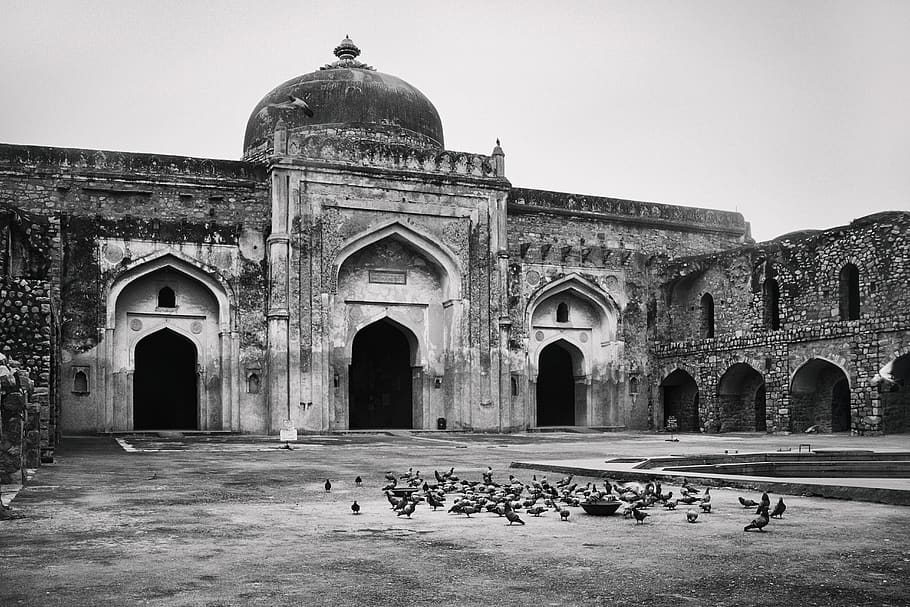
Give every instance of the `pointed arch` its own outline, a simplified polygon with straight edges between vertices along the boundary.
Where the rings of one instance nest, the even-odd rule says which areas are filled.
[[[333,282],[337,283],[339,273],[346,260],[359,251],[386,238],[399,238],[422,253],[441,270],[444,286],[443,290],[447,300],[460,299],[462,291],[462,271],[460,262],[453,252],[440,242],[438,237],[420,232],[412,226],[403,224],[396,219],[361,233],[346,241],[337,252],[333,266]]]
[[[349,334],[345,346],[345,359],[351,360],[353,352],[353,344],[356,337],[364,328],[384,321],[394,326],[401,331],[407,340],[411,349],[411,366],[426,366],[426,349],[424,341],[420,337],[420,332],[408,318],[404,315],[395,314],[394,311],[386,310],[381,313],[370,317],[357,324]]]
[[[229,285],[215,269],[190,258],[177,251],[163,251],[134,261],[108,283],[105,297],[107,305],[106,316],[106,328],[111,329],[115,328],[117,299],[124,289],[134,281],[152,272],[168,267],[194,278],[209,290],[218,302],[219,314],[219,323],[221,331],[230,331],[232,324],[233,296]]]
[[[600,312],[608,327],[611,340],[615,335],[615,329],[619,311],[619,307],[611,297],[596,284],[576,273],[571,273],[540,288],[529,300],[526,310],[527,326],[532,326],[532,318],[537,307],[546,300],[555,295],[563,293],[572,293],[581,299],[590,303]]]
[[[590,360],[584,355],[584,347],[563,335],[554,335],[541,342],[533,352],[530,362],[530,373],[532,380],[536,381],[539,372],[540,356],[543,351],[548,347],[555,344],[561,347],[571,355],[572,359],[573,374],[577,377],[585,377],[591,375]]]

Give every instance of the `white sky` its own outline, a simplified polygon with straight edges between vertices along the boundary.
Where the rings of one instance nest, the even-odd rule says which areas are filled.
[[[798,229],[830,227],[876,211],[910,209],[910,0],[668,0],[503,2],[464,0],[459,2],[297,1],[0,1],[0,142],[135,151],[234,159],[240,158],[245,124],[253,107],[275,85],[334,60],[332,50],[347,33],[363,51],[361,60],[412,83],[433,101],[442,119],[448,149],[489,154],[498,136],[506,153],[507,177],[518,186],[742,211],[759,241]]]

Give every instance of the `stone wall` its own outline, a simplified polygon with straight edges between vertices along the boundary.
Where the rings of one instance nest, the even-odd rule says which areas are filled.
[[[721,376],[735,363],[746,363],[764,377],[767,431],[801,431],[814,424],[823,431],[832,429],[831,402],[834,382],[821,377],[833,370],[819,366],[820,388],[793,394],[790,384],[800,368],[817,359],[840,369],[849,381],[850,429],[857,433],[876,433],[884,430],[882,397],[872,381],[878,370],[910,348],[910,258],[910,214],[895,212],[874,215],[831,230],[789,235],[776,240],[718,253],[677,259],[663,266],[654,327],[650,335],[653,358],[652,387],[677,368],[689,368],[700,389],[700,429],[707,432],[742,426],[743,412],[730,410],[730,395],[721,395],[718,387]],[[859,319],[841,319],[842,297],[840,271],[848,262],[859,269]],[[702,338],[700,299],[704,293],[714,294],[716,337],[709,339]],[[766,281],[773,279],[779,287],[779,329],[769,327]],[[754,407],[754,399],[744,399],[741,406]],[[653,419],[661,417],[658,402]]]
[[[568,277],[592,284],[594,292],[607,295],[606,309],[615,310],[615,342],[594,344],[593,348],[572,341],[592,359],[590,407],[592,414],[589,424],[638,428],[649,428],[648,395],[633,394],[628,381],[639,378],[648,362],[647,328],[654,320],[652,266],[666,256],[727,249],[749,241],[748,227],[740,214],[652,203],[514,188],[510,192],[508,208],[509,256],[508,300],[511,329],[512,374],[520,380],[522,405],[533,410],[535,341],[546,344],[552,331],[532,331],[529,306],[539,294]]]

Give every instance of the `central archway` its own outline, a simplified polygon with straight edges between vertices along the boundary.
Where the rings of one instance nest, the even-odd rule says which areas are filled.
[[[397,326],[383,319],[366,327],[356,334],[353,341],[351,363],[349,373],[349,428],[354,429],[378,429],[382,428],[413,429],[412,350],[410,340]]]
[[[164,329],[149,335],[138,342],[135,351],[135,368],[133,384],[134,430],[198,430],[197,352],[195,345],[188,339],[170,329]]]

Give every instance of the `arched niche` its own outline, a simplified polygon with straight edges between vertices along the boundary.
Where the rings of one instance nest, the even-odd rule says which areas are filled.
[[[353,256],[377,243],[387,240],[404,243],[406,248],[418,254],[418,258],[436,268],[435,274],[439,279],[444,299],[459,299],[462,295],[462,272],[458,258],[434,236],[424,234],[411,226],[404,225],[396,220],[386,224],[375,227],[348,240],[340,247],[333,264],[336,284],[340,283],[341,273],[349,259]]]
[[[535,393],[536,399],[536,426],[587,426],[588,385],[586,379],[586,367],[584,354],[576,345],[564,339],[557,339],[544,346],[538,353],[536,366],[537,370]]]

